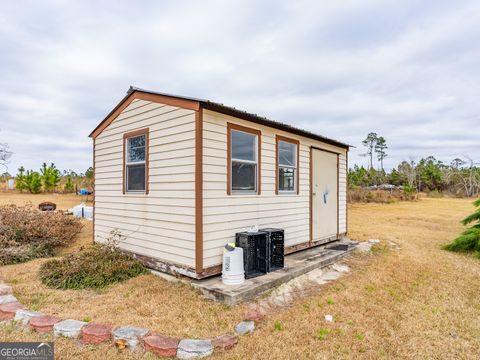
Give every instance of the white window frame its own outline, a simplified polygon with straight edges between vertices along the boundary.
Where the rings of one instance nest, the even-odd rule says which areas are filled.
[[[231,194],[258,194],[258,169],[259,163],[258,165],[259,160],[258,146],[258,134],[251,132],[240,130],[233,127],[230,131],[230,154],[232,154],[230,161],[230,178]],[[249,164],[255,164],[255,171],[254,190],[237,190],[233,189],[233,162]],[[238,159],[233,158],[233,138],[232,133],[235,131],[244,133],[255,137],[254,145],[255,145],[254,151],[255,157],[255,161],[250,160]]]

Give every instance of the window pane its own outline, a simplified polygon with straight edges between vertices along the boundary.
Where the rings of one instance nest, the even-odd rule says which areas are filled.
[[[279,165],[294,166],[296,166],[296,149],[297,145],[295,144],[283,141],[279,141],[278,146]]]
[[[289,168],[279,168],[279,191],[293,191],[295,188],[295,169]]]
[[[146,142],[145,135],[129,138],[127,140],[127,162],[136,162],[145,161],[146,146]]]
[[[126,165],[127,179],[126,177],[127,183],[127,191],[145,191],[145,164],[141,164],[137,165]]]
[[[232,161],[232,190],[247,190],[256,191],[255,181],[256,183],[256,164],[250,164]]]
[[[232,159],[246,160],[251,161],[256,161],[256,156],[255,152],[256,146],[256,135],[238,131],[232,130],[231,134],[232,150]]]

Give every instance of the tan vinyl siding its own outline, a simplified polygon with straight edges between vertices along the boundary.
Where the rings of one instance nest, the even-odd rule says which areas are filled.
[[[195,265],[195,111],[136,99],[95,139],[95,240],[101,242],[105,241],[111,230],[117,229],[127,238],[120,244],[121,248],[165,261],[191,267]],[[149,194],[122,194],[123,177],[123,133],[149,128]]]
[[[277,227],[285,229],[286,247],[309,241],[310,223],[310,168],[310,145],[342,154],[339,159],[340,170],[339,189],[339,229],[341,233],[345,232],[346,206],[346,185],[345,172],[346,150],[324,143],[207,110],[204,110],[203,139],[203,192],[204,268],[222,263],[222,247],[228,242],[234,241],[234,234],[252,225],[263,227]],[[261,131],[261,195],[239,194],[227,195],[227,121]],[[299,180],[299,194],[275,194],[276,183],[275,138],[277,134],[300,141]]]

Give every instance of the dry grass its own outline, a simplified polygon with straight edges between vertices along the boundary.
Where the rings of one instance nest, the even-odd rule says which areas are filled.
[[[219,335],[230,330],[243,315],[245,310],[244,306],[232,308],[206,300],[187,285],[180,283],[172,283],[153,275],[143,275],[129,280],[123,283],[113,285],[101,290],[55,290],[42,285],[37,276],[39,266],[48,259],[38,259],[27,263],[0,267],[0,279],[14,286],[14,295],[27,307],[64,318],[87,319],[116,326],[121,325],[144,326],[155,332],[182,337],[205,337]],[[0,196],[0,204],[13,202],[19,204],[34,198],[31,202],[54,201],[61,208],[67,208],[79,203],[79,198],[72,195],[52,195],[39,198],[35,195],[27,195],[17,194],[4,197],[2,192]],[[92,221],[83,220],[84,226],[76,243],[62,252],[67,253],[92,243]],[[0,339],[35,339],[35,334],[21,334],[15,331],[10,335],[0,329]],[[99,357],[96,351],[91,357]],[[79,348],[71,350],[77,354]],[[58,350],[63,354],[63,350]]]
[[[480,359],[480,261],[472,257],[443,251],[440,246],[452,240],[462,228],[458,221],[472,211],[471,201],[458,199],[424,199],[417,202],[403,202],[392,204],[355,204],[350,208],[349,223],[352,238],[365,240],[371,238],[394,241],[401,246],[401,251],[391,250],[383,246],[376,247],[373,255],[358,255],[349,261],[353,271],[347,276],[295,302],[292,307],[269,315],[255,333],[242,339],[232,351],[216,353],[213,358],[242,359],[402,359]],[[228,309],[203,300],[184,285],[171,284],[151,276],[144,276],[107,288],[105,292],[73,291],[57,291],[45,288],[34,277],[41,259],[23,265],[0,268],[0,276],[16,283],[15,288],[16,294],[28,307],[37,304],[42,311],[81,319],[86,316],[113,324],[128,324],[146,326],[167,334],[182,336],[213,336],[231,327],[243,314],[243,308]],[[130,353],[118,354],[110,347],[80,348],[74,341],[56,340],[58,358],[129,358]],[[35,340],[40,336],[6,328],[0,331],[0,340]],[[335,322],[331,324],[325,322],[324,314],[333,314]],[[128,306],[135,307],[133,312],[128,311]],[[147,354],[142,358],[152,358]]]
[[[71,194],[54,194],[46,193],[36,194],[20,193],[16,191],[2,191],[0,194],[0,205],[11,204],[19,205],[20,206],[29,203],[33,204],[34,207],[37,207],[39,203],[46,201],[50,201],[57,204],[57,209],[65,210],[86,201],[86,197],[82,197]],[[92,201],[92,197],[90,194],[89,198],[88,205],[91,205]]]

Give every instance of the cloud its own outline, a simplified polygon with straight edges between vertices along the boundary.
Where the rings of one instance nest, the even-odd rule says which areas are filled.
[[[385,137],[389,146],[386,164],[388,168],[402,160],[433,155],[447,162],[456,157],[468,156],[479,160],[480,152],[477,142],[480,108],[478,96],[480,49],[475,45],[480,33],[480,4],[472,1],[348,1],[341,2],[287,1],[229,1],[175,2],[143,1],[134,3],[82,1],[10,2],[2,5],[0,16],[0,141],[9,143],[14,153],[10,166],[12,172],[21,165],[37,169],[43,161],[56,163],[59,168],[83,171],[91,165],[91,141],[87,135],[121,99],[130,84],[149,89],[211,99],[303,128],[352,144],[350,163],[366,164],[361,142],[368,132],[375,131]]]

